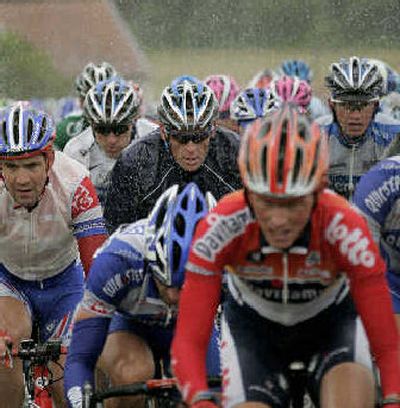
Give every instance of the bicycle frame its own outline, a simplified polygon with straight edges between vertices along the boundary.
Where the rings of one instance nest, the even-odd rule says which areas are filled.
[[[61,340],[51,340],[43,344],[36,344],[34,340],[30,339],[22,341],[17,349],[12,349],[10,356],[13,358],[18,358],[22,361],[23,367],[23,373],[25,397],[23,407],[26,408],[53,408],[53,403],[49,387],[53,382],[51,373],[48,367],[49,361],[57,361],[61,354],[65,354],[66,350],[61,345]]]

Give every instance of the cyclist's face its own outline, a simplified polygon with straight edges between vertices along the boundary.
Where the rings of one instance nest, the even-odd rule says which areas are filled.
[[[285,249],[290,247],[302,233],[310,218],[314,202],[314,194],[309,194],[301,197],[286,199],[272,199],[248,191],[248,198],[264,236],[270,245],[279,249]]]
[[[96,127],[93,127],[93,131],[95,136],[95,139],[107,156],[111,158],[118,158],[123,149],[129,145],[131,141],[131,137],[132,125],[127,125],[122,129],[117,129],[115,132],[113,128],[102,131],[96,129]],[[121,130],[125,130],[122,133]]]
[[[351,137],[357,137],[363,135],[368,127],[373,117],[377,102],[368,102],[355,104],[351,102],[333,102],[332,106],[336,114],[336,117],[343,133]]]
[[[169,134],[168,139],[171,153],[176,162],[186,171],[191,172],[196,171],[204,162],[206,158],[212,133],[211,131],[207,132],[193,132],[194,138],[196,140],[185,141],[186,135],[190,138],[192,135],[187,132],[183,132],[181,136],[177,131],[175,136]],[[183,135],[182,139],[178,138]]]
[[[26,208],[32,208],[37,204],[46,184],[48,168],[49,168],[47,160],[43,154],[29,158],[16,160],[6,160],[2,161],[2,173],[5,181],[6,187],[8,191],[16,203]]]
[[[160,297],[166,304],[173,305],[177,305],[179,301],[180,289],[175,287],[169,287],[163,284],[156,278],[155,279],[156,285],[159,292]]]

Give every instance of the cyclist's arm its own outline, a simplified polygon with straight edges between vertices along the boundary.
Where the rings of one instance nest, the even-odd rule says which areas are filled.
[[[363,322],[374,355],[381,374],[383,396],[400,393],[400,372],[399,337],[396,325],[390,296],[385,277],[385,265],[373,240],[364,219],[354,211],[350,213],[345,214],[343,218],[338,223],[333,221],[327,231],[327,238],[335,248],[335,254],[333,254],[347,273],[350,279],[351,292],[358,312]],[[338,236],[338,229],[347,233]]]
[[[73,231],[78,243],[80,257],[86,276],[88,273],[93,257],[95,251],[103,244],[107,237],[107,235],[105,227],[100,204],[94,186],[89,178],[85,176],[75,191],[72,201],[71,211],[73,226]]]
[[[94,368],[104,346],[108,331],[109,323],[127,286],[121,286],[118,291],[111,292],[107,290],[107,284],[114,280],[116,276],[122,274],[130,268],[127,260],[106,250],[112,245],[112,241],[109,246],[103,247],[94,260],[86,285],[84,296],[79,306],[74,324],[71,344],[68,352],[65,370],[65,377],[64,384],[66,396],[70,404],[82,397],[82,391],[84,384],[88,382],[93,385]]]
[[[194,273],[186,272],[185,283],[180,296],[179,311],[175,335],[172,347],[172,352],[173,370],[178,380],[181,392],[186,402],[190,403],[195,395],[208,389],[206,367],[206,354],[215,315],[220,301],[221,291],[221,283],[222,279],[221,274],[212,276],[205,276]]]

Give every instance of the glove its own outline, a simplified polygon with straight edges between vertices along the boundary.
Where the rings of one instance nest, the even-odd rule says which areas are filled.
[[[391,396],[384,398],[382,402],[382,407],[385,408],[400,408],[400,397],[394,396]]]
[[[214,402],[210,400],[199,400],[194,403],[190,405],[190,408],[219,408],[219,406]],[[397,406],[395,407],[397,408]]]
[[[219,402],[217,396],[213,393],[208,391],[204,391],[196,394],[192,400],[191,405],[190,403],[190,408],[219,408]]]
[[[12,368],[13,366],[12,358],[11,353],[12,340],[10,335],[4,330],[0,330],[0,364],[8,368]]]

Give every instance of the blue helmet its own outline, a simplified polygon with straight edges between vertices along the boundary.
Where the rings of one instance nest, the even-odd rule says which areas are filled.
[[[207,214],[210,205],[195,183],[189,183],[179,193],[179,186],[175,185],[171,187],[160,196],[148,218],[147,235],[148,250],[147,254],[147,258],[150,262],[151,268],[154,275],[160,282],[167,286],[174,287],[182,287],[184,280],[184,273],[191,243],[197,222]]]
[[[11,158],[24,158],[38,154],[52,149],[52,144],[55,134],[55,127],[52,119],[47,113],[34,110],[28,102],[18,102],[15,104],[7,107],[0,111],[0,156]]]
[[[307,63],[301,60],[292,59],[294,60],[287,60],[282,63],[280,71],[284,75],[291,76],[295,76],[302,80],[309,82],[311,82],[313,76],[312,71]]]
[[[182,84],[185,81],[190,83],[201,87],[204,83],[201,80],[194,76],[190,75],[182,75],[177,77],[172,80],[170,86],[176,94],[177,90],[177,86]]]
[[[274,95],[269,89],[259,88],[248,88],[239,93],[232,103],[230,109],[230,114],[231,118],[237,121],[241,126],[245,126],[255,120],[255,119],[264,117],[269,113],[278,108],[279,102]]]

